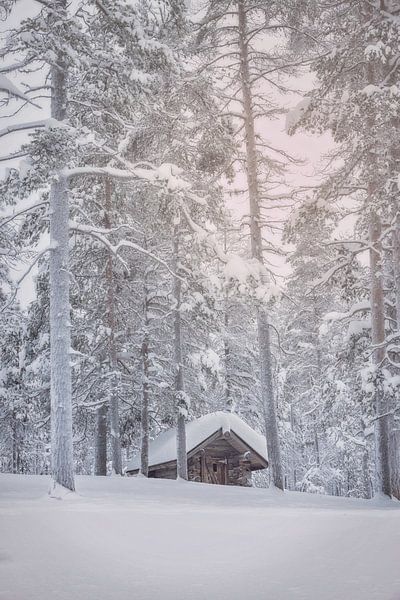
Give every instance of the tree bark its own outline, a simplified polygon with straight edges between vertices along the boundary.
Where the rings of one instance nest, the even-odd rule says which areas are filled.
[[[391,466],[391,479],[392,495],[396,498],[400,500],[400,437],[400,429],[394,428],[391,432],[391,459],[392,457]]]
[[[142,345],[142,363],[143,371],[142,394],[141,423],[141,467],[140,471],[144,476],[148,477],[149,463],[149,380],[148,382],[149,374],[149,358],[148,339],[146,335]]]
[[[239,36],[239,47],[241,67],[240,72],[246,142],[246,171],[250,208],[250,231],[252,256],[264,265],[262,246],[262,234],[260,214],[260,204],[258,180],[258,165],[252,97],[247,39],[247,18],[244,0],[238,0]],[[269,462],[272,473],[272,479],[275,486],[283,490],[284,484],[276,412],[273,383],[270,332],[267,311],[261,305],[257,310],[257,319],[259,350],[261,373],[261,390],[264,413],[266,437]],[[266,283],[264,274],[262,284]]]
[[[95,476],[103,476],[107,475],[107,416],[108,408],[106,402],[96,410],[96,426],[95,449]]]
[[[187,413],[187,403],[184,382],[182,343],[182,329],[181,314],[180,310],[181,306],[181,299],[182,283],[180,278],[174,277],[173,291],[174,305],[174,353],[175,375],[175,396],[177,409],[178,413],[177,418],[177,477],[187,481],[188,477],[186,443],[186,429],[185,424]],[[174,272],[179,275],[179,233],[175,227],[174,238],[174,245],[173,249],[174,255]]]
[[[12,413],[12,425],[11,429],[12,443],[12,473],[16,474],[20,473],[20,452],[21,442],[19,433],[19,425],[17,417],[17,411],[13,410]]]
[[[391,497],[390,449],[388,404],[383,390],[382,371],[382,364],[385,358],[385,322],[383,280],[382,247],[381,237],[382,229],[380,218],[376,213],[372,213],[370,219],[369,235],[370,239],[370,265],[372,340],[373,350],[372,359],[376,368],[375,375],[375,383],[374,404],[376,419],[374,423],[376,466],[376,491]]]
[[[70,326],[69,275],[69,211],[68,188],[66,179],[60,175],[64,165],[60,163],[58,177],[52,181],[50,191],[50,240],[51,244],[50,261],[50,321],[51,393],[51,430],[52,478],[54,483],[73,491],[75,490],[73,461],[72,404],[72,395],[70,357],[71,339]],[[66,117],[67,93],[67,68],[60,55],[56,65],[51,68],[51,116],[62,123]],[[56,8],[66,13],[67,0],[56,0]]]
[[[393,255],[393,270],[395,289],[396,319],[397,323],[397,331],[400,331],[400,212],[398,212],[396,216],[395,226],[392,237]]]
[[[228,303],[227,298],[225,298],[224,315],[224,352],[225,374],[225,411],[229,412],[233,412],[233,400],[231,386],[230,366],[231,362],[231,353],[228,338],[229,317],[228,314]]]
[[[400,212],[398,211],[395,217],[395,224],[392,236],[392,260],[394,284],[396,313],[396,327],[398,335],[400,336]],[[392,494],[398,499],[400,499],[400,425],[398,416],[391,419],[392,430],[390,438],[391,452],[391,466],[392,488]],[[397,356],[397,360],[400,360],[400,352]]]
[[[108,342],[109,362],[111,372],[110,375],[110,398],[109,402],[110,408],[109,412],[111,440],[112,460],[112,467],[115,474],[122,475],[122,462],[119,419],[118,383],[117,364],[117,353],[115,337],[116,326],[115,305],[115,288],[112,256],[111,252],[108,252],[106,267],[107,307],[107,315],[109,334]],[[111,181],[106,178],[105,187],[105,228],[111,228],[112,198]]]
[[[370,499],[372,494],[371,493],[370,477],[369,470],[369,457],[368,450],[366,449],[363,451],[362,462],[363,483],[364,489],[364,496],[366,499]]]
[[[231,381],[231,372],[230,368],[231,364],[231,352],[228,338],[229,320],[229,294],[226,288],[224,296],[224,353],[225,375],[225,411],[229,412],[233,412],[233,401]],[[224,251],[226,255],[228,251],[228,236],[226,219],[225,218],[224,227]]]

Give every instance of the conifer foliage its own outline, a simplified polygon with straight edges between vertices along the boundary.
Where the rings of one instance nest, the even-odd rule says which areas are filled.
[[[52,495],[75,490],[75,473],[123,475],[126,459],[139,452],[142,476],[149,475],[149,444],[158,433],[176,425],[177,477],[187,479],[186,421],[217,409],[236,412],[266,436],[270,468],[256,483],[304,491],[371,498],[374,493],[400,497],[400,155],[398,150],[400,81],[400,3],[395,0],[360,2],[225,0],[186,3],[180,0],[32,0],[25,3],[9,0],[1,4],[0,85],[0,138],[5,141],[0,159],[0,470],[16,473],[52,473]],[[330,140],[327,156],[321,148],[320,173],[306,186],[293,176],[304,167],[289,149],[291,136]]]

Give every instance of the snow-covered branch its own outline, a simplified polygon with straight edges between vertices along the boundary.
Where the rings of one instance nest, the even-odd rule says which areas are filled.
[[[43,119],[45,120],[40,120],[22,123],[14,124],[0,130],[0,138],[10,134],[17,132],[26,130],[42,128],[46,126],[48,119]]]
[[[146,168],[125,162],[127,169],[119,169],[111,167],[84,167],[66,168],[61,171],[60,175],[67,179],[71,179],[82,176],[104,177],[123,181],[142,180],[154,183],[161,183],[165,184],[168,191],[175,191],[186,190],[191,186],[188,182],[180,178],[181,170],[174,165],[167,163],[163,164],[158,167],[148,167]]]
[[[147,256],[165,267],[168,272],[175,277],[182,279],[180,276],[173,272],[167,263],[162,259],[150,251],[147,250],[137,243],[127,240],[122,240],[115,245],[114,245],[108,240],[106,236],[112,233],[116,229],[108,230],[70,222],[70,230],[77,233],[89,235],[101,242],[126,268],[127,266],[125,262],[119,254],[122,249],[129,248]]]
[[[42,206],[47,206],[48,202],[47,201],[43,201],[30,206],[17,212],[16,212],[9,216],[4,218],[5,219],[0,219],[0,228],[4,226],[13,220],[24,214],[31,212]]]
[[[42,108],[38,104],[34,103],[29,97],[14,84],[2,73],[0,71],[0,92],[2,91],[8,93],[10,97],[15,97],[13,98],[21,99],[34,106],[37,108]]]

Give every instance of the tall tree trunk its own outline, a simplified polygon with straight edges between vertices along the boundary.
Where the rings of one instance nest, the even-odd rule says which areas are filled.
[[[321,463],[320,450],[320,438],[318,430],[318,420],[317,416],[315,412],[313,412],[314,445],[315,449],[316,459],[316,463],[319,468]],[[322,352],[318,333],[314,332],[315,337],[316,357],[318,380],[318,385],[319,387],[322,380]],[[313,294],[313,309],[315,322],[318,324],[321,323],[321,318],[317,307],[316,300],[315,296]],[[323,393],[321,389],[320,399],[323,401]],[[313,381],[313,387],[315,390],[315,381]]]
[[[397,324],[397,329],[400,333],[400,206],[399,211],[396,216],[395,224],[394,229],[392,236],[393,256],[393,269],[395,289],[396,318]]]
[[[258,178],[258,165],[252,96],[251,86],[247,38],[247,21],[245,0],[238,0],[239,36],[239,47],[241,67],[240,72],[242,93],[243,111],[246,139],[246,170],[250,208],[250,231],[252,256],[258,260],[260,264],[264,265],[262,245],[262,235]],[[257,319],[259,350],[261,373],[261,390],[264,412],[266,437],[269,461],[274,485],[283,490],[284,486],[275,402],[272,369],[272,360],[269,323],[266,309],[260,306],[257,311]],[[264,274],[262,284],[267,282]]]
[[[146,335],[142,345],[142,366],[143,370],[142,391],[141,425],[141,467],[140,471],[144,476],[148,477],[149,463],[149,355],[148,336]]]
[[[177,418],[177,477],[183,479],[187,480],[188,478],[186,443],[186,431],[185,422],[187,414],[187,402],[184,383],[182,340],[181,303],[181,297],[182,283],[180,278],[174,276],[173,290],[174,308],[173,315],[174,321],[174,353],[175,375],[175,396],[178,413]],[[173,248],[174,258],[174,272],[179,275],[179,232],[175,227],[174,236],[174,244]]]
[[[295,412],[295,408],[292,401],[290,403],[290,428],[291,432],[290,441],[290,459],[292,472],[293,490],[296,490],[297,480],[297,452],[296,454],[297,446],[296,442],[297,436],[297,420]]]
[[[17,416],[17,411],[13,409],[12,414],[12,425],[11,429],[12,443],[12,473],[15,474],[19,473],[20,455],[20,440],[18,423]]]
[[[52,477],[54,485],[58,484],[72,491],[75,490],[73,462],[72,400],[70,357],[71,340],[70,325],[69,276],[69,206],[67,181],[61,174],[64,165],[60,163],[58,177],[52,181],[50,191],[50,239],[51,243],[50,262],[50,321],[51,393],[51,435]],[[51,117],[61,122],[66,118],[67,92],[67,68],[62,56],[58,56],[57,65],[51,68]],[[55,7],[66,13],[67,0],[56,0]]]
[[[144,298],[144,311],[145,333],[141,349],[142,359],[142,397],[141,420],[141,467],[140,471],[144,476],[148,477],[149,463],[149,369],[150,365],[149,360],[149,334],[148,330],[149,324],[149,303],[147,281],[147,271],[145,275]]]
[[[392,236],[392,259],[394,282],[395,296],[397,333],[400,335],[400,212],[399,208],[395,218],[395,224]],[[391,464],[392,486],[392,494],[398,499],[400,499],[400,420],[395,417],[391,419],[392,428],[390,440],[391,450]],[[397,356],[397,360],[400,360],[400,352]],[[393,408],[397,408],[395,405]]]
[[[96,425],[95,448],[95,475],[99,476],[103,476],[107,475],[107,416],[108,408],[106,402],[96,410]]]
[[[374,405],[376,417],[375,423],[376,483],[376,491],[391,497],[390,450],[389,425],[388,404],[384,392],[382,378],[382,364],[385,358],[385,324],[382,255],[382,244],[381,240],[382,228],[379,216],[375,213],[371,213],[369,233],[370,241],[370,264],[371,298],[372,342],[374,348],[372,356],[376,369],[375,376],[375,384]]]
[[[363,452],[362,459],[363,486],[364,488],[364,496],[366,499],[370,499],[372,495],[371,493],[371,489],[369,469],[369,457],[368,450],[366,447]]]
[[[229,319],[229,294],[226,288],[224,296],[224,353],[225,375],[225,410],[232,413],[234,408],[231,385],[231,373],[230,369],[231,361],[231,352],[228,339]],[[227,255],[228,247],[228,240],[227,223],[225,217],[224,226],[224,251]]]
[[[106,267],[107,307],[107,314],[109,333],[109,345],[108,349],[109,355],[109,363],[111,372],[110,381],[110,408],[109,412],[111,440],[112,460],[112,467],[115,474],[122,475],[122,462],[119,419],[118,383],[117,364],[117,354],[115,336],[116,328],[115,305],[115,288],[112,256],[111,252],[108,252]],[[112,198],[111,180],[106,179],[105,186],[105,217],[104,219],[106,228],[111,228]]]
[[[228,313],[228,300],[226,296],[225,300],[224,315],[224,352],[225,374],[225,411],[229,412],[233,412],[234,408],[232,392],[231,387],[231,377],[230,370],[231,356],[230,347],[228,339],[229,316]]]
[[[400,501],[400,430],[398,425],[394,427],[391,433],[391,437],[390,441],[391,445],[391,479],[392,495]]]

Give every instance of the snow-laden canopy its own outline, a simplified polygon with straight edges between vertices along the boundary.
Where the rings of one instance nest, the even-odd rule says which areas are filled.
[[[264,436],[254,430],[239,417],[235,414],[218,411],[218,412],[208,414],[186,424],[186,435],[187,453],[191,451],[221,429],[223,434],[227,432],[232,432],[263,458],[267,461],[267,456],[266,441]],[[177,459],[176,438],[176,428],[171,428],[161,434],[150,443],[149,452],[149,466],[156,465],[176,460]],[[133,471],[140,468],[140,455],[138,452],[129,462],[127,466],[127,471]]]

